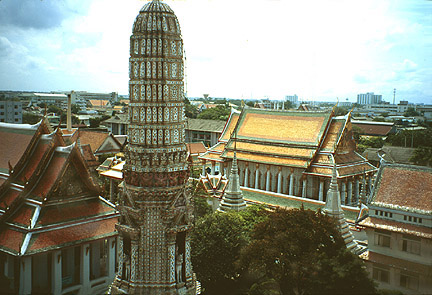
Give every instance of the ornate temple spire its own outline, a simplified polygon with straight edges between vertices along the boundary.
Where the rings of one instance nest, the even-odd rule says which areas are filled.
[[[246,204],[244,200],[242,192],[240,189],[240,184],[238,171],[238,167],[236,153],[236,138],[234,138],[234,151],[233,160],[228,181],[228,186],[224,193],[220,204],[218,210],[222,212],[233,210],[238,211],[242,210],[246,208]]]
[[[195,294],[195,280],[193,276],[191,261],[190,234],[193,224],[193,208],[187,188],[189,173],[187,157],[187,148],[185,144],[184,87],[183,41],[178,20],[172,9],[166,4],[157,0],[146,2],[135,19],[130,40],[129,77],[129,110],[128,143],[125,149],[124,181],[117,208],[121,214],[120,222],[116,226],[119,233],[118,260],[118,272],[109,292],[114,293],[147,294]]]
[[[343,216],[343,211],[341,207],[340,193],[339,193],[337,181],[337,174],[336,163],[334,163],[332,171],[332,177],[329,189],[327,194],[327,198],[325,206],[322,210],[326,213],[324,214],[330,215],[334,217],[337,217],[341,215]]]
[[[332,177],[329,189],[327,195],[326,203],[323,209],[323,213],[334,218],[335,218],[339,231],[341,235],[344,240],[346,246],[352,253],[357,254],[361,254],[365,249],[360,247],[354,239],[354,237],[345,219],[344,213],[342,209],[341,204],[340,195],[337,182],[337,174],[336,163],[332,155],[333,164]]]

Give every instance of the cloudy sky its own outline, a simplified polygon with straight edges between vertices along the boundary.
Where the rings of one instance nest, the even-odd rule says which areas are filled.
[[[393,89],[396,88],[396,101],[407,100],[414,102],[432,103],[432,0],[366,0],[358,1],[318,0],[166,0],[176,13],[181,26],[186,54],[187,94],[191,97],[201,97],[205,92],[214,97],[241,98],[263,98],[280,99],[287,95],[297,94],[300,98],[316,100],[355,100],[358,93],[375,92],[388,101],[393,102]],[[130,0],[0,0],[0,90],[26,90],[41,91],[64,90],[82,90],[94,92],[117,92],[127,94],[128,76],[129,40],[133,22],[140,9],[147,1]]]

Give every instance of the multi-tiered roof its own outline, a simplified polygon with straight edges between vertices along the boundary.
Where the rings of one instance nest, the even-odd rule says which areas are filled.
[[[35,125],[0,123],[0,250],[13,255],[30,255],[117,235],[114,226],[117,221],[118,214],[112,205],[99,196],[99,188],[93,183],[82,155],[76,144],[66,146],[59,130],[53,131],[44,120]]]

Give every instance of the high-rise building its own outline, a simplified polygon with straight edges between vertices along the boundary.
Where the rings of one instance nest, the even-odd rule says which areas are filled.
[[[22,122],[22,103],[21,101],[3,100],[4,101],[0,101],[0,122],[12,123],[16,123],[21,124]]]
[[[118,208],[121,214],[121,220],[116,226],[119,233],[119,262],[117,276],[111,288],[111,293],[150,294],[195,294],[195,284],[192,273],[190,242],[190,231],[192,227],[193,209],[190,197],[186,189],[188,177],[187,150],[184,140],[185,134],[183,63],[183,43],[177,17],[169,6],[156,0],[143,6],[133,25],[133,33],[130,38],[129,126],[128,130],[129,142],[125,152],[126,162],[124,166],[124,188],[120,195]]]
[[[288,101],[290,101],[291,102],[293,106],[297,106],[299,104],[299,100],[297,95],[295,94],[293,95],[289,95],[285,96],[285,100]]]
[[[372,92],[369,92],[365,94],[358,94],[357,97],[357,103],[363,105],[377,104],[381,104],[382,102],[382,95],[376,95]]]

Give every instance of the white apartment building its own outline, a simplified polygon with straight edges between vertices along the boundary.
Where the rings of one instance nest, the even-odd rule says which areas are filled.
[[[357,97],[357,103],[363,105],[378,104],[382,103],[382,95],[375,95],[373,92],[369,92],[365,94],[358,94]]]
[[[20,101],[12,101],[8,100],[10,101],[0,101],[0,122],[21,124],[22,122],[22,102]]]

